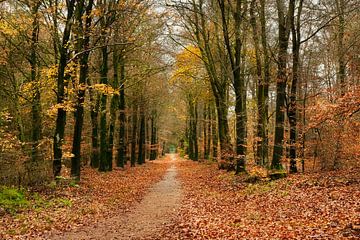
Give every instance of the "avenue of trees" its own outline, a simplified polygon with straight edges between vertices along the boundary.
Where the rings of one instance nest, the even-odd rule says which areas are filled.
[[[360,109],[359,88],[359,33],[360,7],[358,1],[346,1],[342,0],[326,1],[282,0],[196,0],[178,1],[167,1],[167,6],[176,19],[172,25],[171,37],[183,49],[177,54],[176,63],[173,72],[174,84],[187,107],[182,113],[186,115],[187,123],[183,138],[182,146],[191,159],[195,160],[221,157],[219,167],[236,170],[236,172],[246,171],[246,164],[262,166],[277,171],[287,170],[292,173],[305,170],[334,169],[356,164],[359,146],[359,113]]]
[[[160,39],[164,28],[163,13],[157,11],[156,1],[132,0],[128,1],[110,0],[15,0],[13,1],[0,1],[0,113],[0,159],[2,167],[0,173],[1,183],[37,183],[49,178],[61,176],[65,166],[71,169],[71,177],[79,180],[82,166],[88,165],[101,171],[111,171],[114,164],[122,169],[128,161],[133,166],[144,163],[146,159],[155,160],[159,152],[159,120],[167,98],[166,65],[162,56],[165,51]]]
[[[128,164],[132,166],[145,163],[146,159],[155,160],[169,144],[177,145],[179,152],[193,160],[217,160],[220,168],[244,172],[250,166],[255,165],[276,171],[294,173],[307,170],[336,169],[355,165],[360,151],[360,2],[355,0],[167,0],[0,0],[0,184],[36,184],[50,178],[59,179],[68,168],[73,179],[80,180],[82,167],[88,165],[100,171],[110,171],[115,167],[123,168]]]

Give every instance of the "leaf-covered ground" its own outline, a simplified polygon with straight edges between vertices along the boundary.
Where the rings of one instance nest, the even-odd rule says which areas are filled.
[[[349,171],[320,173],[318,174],[292,175],[288,178],[275,181],[253,184],[244,183],[244,178],[224,171],[218,171],[215,164],[200,164],[189,161],[181,161],[178,166],[180,178],[185,192],[184,200],[175,222],[164,229],[162,239],[360,239],[360,233],[358,229],[360,221],[360,178],[359,169]]]
[[[27,193],[29,204],[17,213],[1,213],[0,230],[0,239],[34,239],[43,237],[49,232],[61,232],[66,231],[86,225],[93,225],[105,218],[109,218],[130,211],[134,204],[138,202],[143,198],[149,187],[160,180],[169,166],[169,162],[165,159],[148,162],[144,165],[133,168],[119,169],[106,173],[100,173],[95,170],[85,168],[82,172],[82,179],[78,186],[70,183],[62,187],[51,188],[51,186],[37,190],[37,193],[32,192]]]
[[[50,232],[60,235],[64,232],[73,232],[73,228],[81,229],[100,228],[107,233],[111,227],[121,231],[122,236],[137,236],[129,239],[360,239],[360,169],[320,173],[291,175],[287,178],[275,181],[249,184],[245,182],[246,176],[236,176],[232,173],[218,170],[216,164],[194,162],[177,158],[172,160],[168,157],[139,167],[102,174],[90,169],[85,170],[79,187],[71,186],[50,190],[48,188],[29,200],[32,204],[17,214],[6,214],[2,216],[0,228],[0,239],[29,239],[46,238]],[[174,194],[182,198],[166,212],[177,212],[166,216],[157,227],[156,231],[147,231],[147,228],[154,228],[154,224],[147,224],[162,212],[163,206]],[[164,187],[167,183],[165,171],[175,164],[177,174],[176,178],[179,185],[176,189]],[[130,224],[129,229],[121,220],[128,215],[136,222]],[[144,234],[132,234],[135,224],[143,228]],[[149,206],[148,217],[142,216],[141,206]],[[104,239],[103,235],[99,238],[94,235],[94,239]],[[159,185],[163,187],[149,187]]]

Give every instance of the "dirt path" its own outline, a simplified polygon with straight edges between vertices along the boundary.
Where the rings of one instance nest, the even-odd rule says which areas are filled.
[[[165,225],[170,223],[173,216],[180,206],[182,193],[180,183],[176,178],[177,172],[175,162],[177,158],[175,154],[170,156],[171,161],[170,166],[163,179],[152,187],[149,192],[139,204],[135,206],[135,208],[127,214],[114,217],[101,222],[94,226],[89,226],[65,233],[51,237],[51,239],[77,239],[107,239],[153,239],[157,232]]]

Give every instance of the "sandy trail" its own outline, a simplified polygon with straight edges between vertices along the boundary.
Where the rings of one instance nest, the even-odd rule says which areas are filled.
[[[53,236],[49,239],[62,239],[66,240],[73,239],[107,239],[151,239],[155,238],[157,232],[165,225],[170,223],[177,210],[180,208],[182,194],[180,182],[176,179],[177,171],[175,163],[178,159],[176,155],[172,154],[170,156],[170,166],[167,171],[162,180],[155,184],[144,197],[142,201],[133,208],[133,210],[126,214],[107,219],[93,226],[88,226],[77,229],[71,232],[67,232]]]

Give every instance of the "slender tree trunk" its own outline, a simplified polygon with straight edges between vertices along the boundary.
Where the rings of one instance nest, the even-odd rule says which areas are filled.
[[[188,133],[189,151],[189,159],[194,160],[195,156],[195,152],[194,139],[193,134],[194,136],[194,131],[193,133],[194,127],[194,120],[195,116],[192,99],[190,98],[188,99],[189,105],[188,104],[189,112],[189,122]]]
[[[91,121],[91,127],[92,131],[91,136],[91,162],[90,164],[92,168],[98,168],[99,166],[99,143],[98,138],[99,140],[98,133],[98,125],[99,121],[98,120],[98,116],[100,105],[100,98],[99,94],[94,91],[92,87],[90,87],[89,90],[90,99],[91,105],[90,115]],[[88,86],[92,86],[91,85],[90,78],[88,78]]]
[[[90,51],[86,51],[89,49],[90,36],[90,32],[91,23],[92,19],[90,15],[92,8],[93,4],[93,0],[89,0],[89,2],[85,10],[85,29],[80,39],[83,39],[78,41],[77,46],[78,52],[85,51],[80,57],[80,67],[79,82],[77,96],[77,101],[75,109],[75,120],[73,140],[72,151],[73,155],[71,159],[71,176],[79,180],[80,180],[81,151],[81,142],[82,132],[84,117],[84,105],[86,85],[88,76],[88,63]],[[83,25],[82,20],[83,22],[84,1],[78,1],[77,9],[76,14],[77,23],[79,27],[79,33],[83,32],[82,31]]]
[[[268,97],[267,88],[268,83],[266,77],[265,77],[267,73],[263,72],[263,66],[260,54],[261,50],[260,48],[259,31],[254,10],[256,9],[256,1],[252,0],[250,10],[250,22],[252,26],[253,31],[253,40],[255,49],[256,63],[257,87],[257,124],[256,157],[256,161],[258,165],[265,166],[268,160],[267,153],[267,131],[266,129],[267,125],[268,107],[266,102]],[[260,14],[261,32],[261,36],[263,44],[264,60],[264,65],[268,64],[266,59],[268,58],[267,53],[265,23],[265,9],[264,11],[265,5],[263,0],[261,6]]]
[[[60,41],[58,29],[59,29],[58,26],[58,0],[53,0],[55,1],[50,0],[49,3],[50,7],[52,10],[53,32],[52,30],[53,37],[52,40],[54,52],[54,61],[57,65],[58,64],[59,52]]]
[[[279,47],[278,48],[278,69],[277,73],[276,94],[276,105],[275,128],[275,133],[274,144],[273,157],[271,165],[271,169],[282,169],[281,160],[283,156],[284,123],[285,115],[284,113],[285,109],[286,87],[287,77],[287,53],[289,37],[289,19],[294,13],[294,0],[289,0],[289,13],[285,15],[285,5],[283,1],[279,0],[277,3],[279,23],[278,30]]]
[[[295,16],[291,17],[292,46],[292,56],[293,60],[292,69],[292,80],[290,94],[288,115],[290,128],[290,155],[289,153],[290,161],[290,173],[297,173],[296,151],[297,135],[297,98],[296,100],[297,92],[297,86],[299,77],[300,53],[300,36],[301,38],[300,19],[301,13],[303,0],[300,1],[297,13],[296,22],[295,20]]]
[[[236,8],[234,12],[232,12],[235,23],[235,40],[234,46],[232,46],[228,26],[228,21],[226,18],[227,13],[225,4],[225,0],[219,0],[219,5],[221,12],[222,22],[222,26],[224,38],[225,45],[227,50],[233,77],[233,83],[235,94],[235,103],[236,125],[236,154],[240,157],[237,157],[236,164],[236,171],[237,173],[245,171],[246,143],[246,123],[247,119],[246,112],[246,94],[245,83],[244,78],[241,73],[242,68],[241,63],[241,59],[242,43],[241,39],[242,5],[242,0],[236,0]]]
[[[151,140],[151,127],[150,122],[148,116],[146,116],[145,123],[145,133],[146,137],[145,144],[145,161],[148,160],[150,160],[150,151],[149,147]]]
[[[193,100],[193,99],[190,95],[188,99],[189,117],[189,124],[190,122],[189,131],[189,157],[191,160],[198,161],[198,150],[197,131],[197,121],[198,115],[197,106],[197,102]]]
[[[207,144],[209,136],[208,135],[208,123],[209,125],[208,118],[208,113],[207,111],[208,109],[206,104],[204,104],[203,113],[203,137],[204,135],[203,141],[204,155],[204,159],[208,159],[209,155],[209,149]]]
[[[157,135],[156,120],[156,110],[153,110],[151,118],[151,147],[150,156],[150,160],[155,160],[157,156],[157,150],[155,149],[155,145],[157,145]]]
[[[268,48],[266,28],[265,7],[265,0],[260,0],[260,13],[261,35],[261,42],[264,61],[262,89],[261,90],[262,96],[261,111],[262,109],[261,118],[258,120],[262,130],[258,131],[258,135],[261,139],[261,143],[260,154],[258,150],[258,158],[260,158],[263,165],[265,166],[269,163],[268,148],[269,139],[268,134],[268,123],[269,95],[270,73],[270,60]]]
[[[346,65],[347,65],[345,57],[346,52],[344,43],[345,31],[345,0],[336,0],[336,7],[338,15],[337,39],[337,54],[338,62],[337,81],[340,87],[340,96],[343,97],[346,91]],[[341,153],[342,143],[341,141],[343,122],[344,121],[341,116],[338,122],[336,132],[335,154],[333,160],[333,169],[337,169],[340,163],[339,160],[341,157]]]
[[[226,103],[227,101],[225,96],[216,99],[216,105],[217,113],[218,121],[217,119],[218,127],[217,125],[218,133],[218,138],[220,142],[220,148],[222,152],[232,152],[232,146],[230,137],[229,132],[229,128],[227,116],[228,114],[228,107]],[[226,93],[223,94],[226,95]]]
[[[207,146],[207,154],[206,159],[208,160],[210,159],[211,145],[211,126],[212,122],[211,115],[211,110],[210,103],[209,103],[206,110],[207,112],[207,130],[206,128],[207,134],[207,142],[205,143]]]
[[[67,48],[70,37],[72,24],[72,19],[74,11],[75,0],[71,0],[67,2],[67,17],[63,32],[63,36],[62,43],[60,49],[60,57],[58,66],[57,87],[57,102],[60,106],[64,104],[65,92],[65,70],[67,63],[69,52]],[[58,108],[54,138],[54,142],[53,149],[54,153],[53,168],[53,172],[55,177],[59,176],[61,171],[62,151],[62,145],[64,136],[66,120],[66,112],[62,106]]]
[[[110,171],[112,168],[112,163],[108,162],[107,155],[108,150],[107,133],[107,111],[106,113],[107,105],[107,96],[105,93],[101,93],[101,98],[100,121],[100,158],[99,171]],[[101,80],[100,83],[105,85],[108,84],[108,80],[107,76],[108,72],[108,47],[104,45],[101,49],[102,57],[102,63],[100,73]]]
[[[212,141],[212,156],[215,161],[217,160],[218,154],[218,137],[217,124],[216,114],[215,107],[212,107],[211,115],[212,125],[211,123]]]
[[[108,141],[107,158],[107,162],[112,164],[109,165],[112,166],[113,159],[114,139],[115,128],[116,118],[116,111],[118,108],[119,100],[119,96],[118,94],[114,94],[111,98],[110,111],[109,132]],[[114,49],[113,56],[113,77],[112,88],[115,89],[119,88],[119,78],[118,74],[119,68],[119,57],[116,49]]]
[[[125,164],[126,160],[126,126],[125,101],[125,64],[123,55],[122,54],[119,56],[120,72],[120,77],[119,98],[119,115],[118,115],[120,127],[119,125],[119,140],[117,162],[117,166],[123,168]]]
[[[193,129],[193,133],[194,151],[194,159],[192,160],[198,161],[199,157],[198,137],[198,128],[197,130],[198,122],[198,106],[197,102],[195,102],[193,107],[194,109],[194,116]]]
[[[140,165],[144,163],[145,163],[145,138],[146,140],[145,131],[145,113],[143,109],[141,109],[140,114],[140,121],[139,138],[139,149],[138,160],[138,164]]]
[[[226,153],[233,152],[232,147],[229,131],[228,121],[227,117],[228,111],[228,93],[228,78],[223,76],[225,73],[218,76],[217,72],[217,68],[210,44],[205,15],[204,10],[204,2],[205,1],[201,0],[197,3],[196,1],[192,1],[193,12],[195,13],[194,18],[194,34],[199,48],[201,53],[206,59],[204,62],[205,67],[208,74],[212,91],[214,95],[216,105],[218,120],[217,122],[218,126],[217,128],[218,132],[218,139],[220,142],[220,146],[221,152]],[[220,55],[223,51],[219,51]],[[217,27],[216,23],[215,25],[216,29]]]
[[[40,26],[39,25],[39,20],[38,11],[41,3],[39,1],[35,1],[34,5],[31,10],[33,17],[32,27],[31,46],[30,54],[31,76],[31,81],[33,85],[33,92],[34,92],[32,100],[32,139],[31,137],[32,143],[32,159],[35,163],[39,158],[39,151],[38,147],[41,136],[42,129],[41,112],[40,86],[38,65],[37,54],[38,43]]]
[[[132,130],[131,147],[131,167],[135,167],[136,160],[136,156],[137,138],[137,126],[138,122],[137,118],[138,112],[138,108],[135,103],[133,106],[132,113]]]

